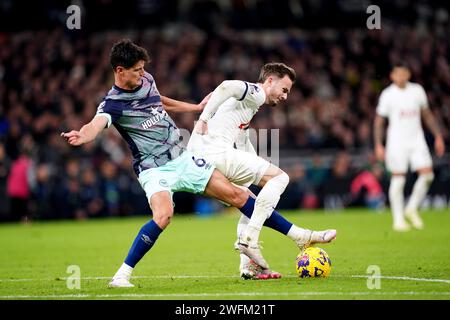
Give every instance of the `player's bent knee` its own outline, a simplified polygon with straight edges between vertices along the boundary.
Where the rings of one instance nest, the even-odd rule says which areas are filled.
[[[247,192],[237,187],[232,187],[228,193],[228,198],[230,202],[228,203],[234,207],[239,208],[243,207],[247,200],[249,196]]]
[[[429,172],[424,174],[423,175],[423,176],[425,180],[427,183],[431,183],[434,180],[435,176],[433,172]]]
[[[289,183],[290,179],[288,175],[283,171],[282,172],[282,173],[276,177],[280,184],[281,185],[285,186],[286,188]]]
[[[432,183],[435,177],[434,173],[431,171],[432,172],[420,173],[416,183],[420,183],[420,181],[424,181],[422,182],[429,187]]]
[[[270,185],[274,187],[282,193],[283,193],[289,183],[289,177],[284,171],[280,171],[282,172],[278,175],[269,180],[270,184]]]
[[[164,229],[169,225],[171,221],[173,216],[173,212],[161,212],[155,213],[154,211],[153,218],[153,219],[158,226],[162,229]]]

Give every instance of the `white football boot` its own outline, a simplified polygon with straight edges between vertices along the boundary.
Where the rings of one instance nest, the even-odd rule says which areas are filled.
[[[393,230],[397,232],[407,232],[411,230],[411,229],[410,225],[406,222],[405,221],[401,221],[399,222],[395,222],[393,225]]]
[[[109,284],[108,287],[113,288],[125,288],[134,287],[134,286],[131,282],[130,284],[129,278],[125,277],[114,277]]]
[[[281,278],[281,274],[275,271],[268,269],[264,269],[253,261],[253,260],[249,259],[248,262],[243,265],[240,266],[240,277],[246,280],[250,279],[254,280],[258,280],[277,279]]]
[[[265,269],[270,269],[268,264],[262,255],[260,245],[257,243],[251,243],[240,237],[235,245],[239,251],[247,256],[251,259],[262,268]]]
[[[277,279],[281,278],[281,274],[275,271],[268,269],[264,269],[244,254],[240,253],[240,264],[239,269],[240,273],[240,277],[245,280],[251,279],[256,280]],[[239,251],[239,246],[238,248],[239,239],[234,244],[235,250]]]
[[[406,209],[405,212],[405,217],[411,224],[415,229],[421,230],[425,227],[424,226],[423,222],[420,216],[416,210]]]
[[[131,275],[133,271],[133,268],[128,265],[124,262],[115,274],[112,279],[108,286],[108,287],[113,288],[117,288],[124,287],[122,288],[130,287],[134,287],[134,285],[130,283]]]

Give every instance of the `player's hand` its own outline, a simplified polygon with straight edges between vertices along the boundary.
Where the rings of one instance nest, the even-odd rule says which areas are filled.
[[[435,138],[434,146],[436,154],[438,157],[442,157],[444,155],[445,151],[445,144],[443,139],[442,136],[439,136]]]
[[[207,135],[208,133],[208,126],[206,122],[202,120],[198,120],[198,121],[195,126],[194,131],[196,133],[202,135]]]
[[[203,111],[203,110],[205,107],[210,98],[210,97],[212,94],[212,92],[210,93],[206,96],[203,99],[198,105],[198,110],[199,112]]]
[[[375,145],[375,155],[377,160],[380,161],[384,161],[385,159],[385,149],[383,145],[379,144]]]
[[[67,133],[62,132],[61,135],[62,137],[66,139],[69,144],[73,146],[78,146],[83,144],[84,142],[83,136],[81,135],[79,131],[78,131],[73,130]]]

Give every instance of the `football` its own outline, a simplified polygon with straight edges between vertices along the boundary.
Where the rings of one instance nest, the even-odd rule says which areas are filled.
[[[316,247],[308,247],[297,256],[296,261],[296,271],[300,278],[318,277],[328,277],[331,270],[331,261],[327,253],[323,249]]]

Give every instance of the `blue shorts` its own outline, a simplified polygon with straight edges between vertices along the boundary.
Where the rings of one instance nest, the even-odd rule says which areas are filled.
[[[166,191],[170,192],[171,196],[176,192],[182,191],[199,194],[203,193],[215,168],[212,164],[208,163],[205,159],[194,156],[190,151],[185,151],[182,155],[160,167],[148,169],[143,171],[139,174],[138,180],[145,192],[149,202],[153,194],[162,191]]]

